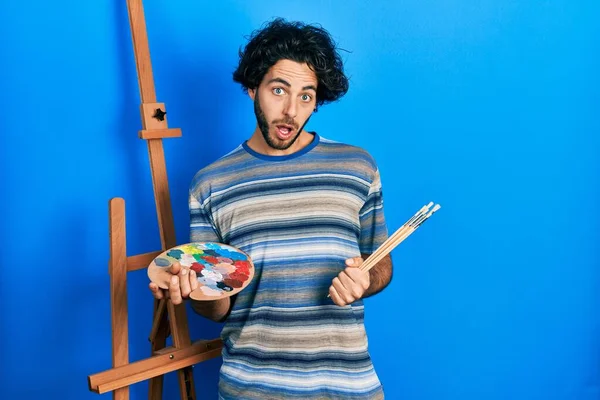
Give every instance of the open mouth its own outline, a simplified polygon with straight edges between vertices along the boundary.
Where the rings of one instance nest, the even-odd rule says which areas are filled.
[[[286,140],[290,138],[293,134],[294,130],[293,126],[285,124],[279,124],[281,125],[276,125],[276,131],[278,138],[282,140]]]

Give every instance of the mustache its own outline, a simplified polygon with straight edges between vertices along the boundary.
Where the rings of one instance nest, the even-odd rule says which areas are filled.
[[[289,118],[283,118],[285,119],[280,119],[272,121],[273,126],[274,125],[281,124],[289,125],[293,127],[297,130],[298,129],[298,125],[293,119]]]

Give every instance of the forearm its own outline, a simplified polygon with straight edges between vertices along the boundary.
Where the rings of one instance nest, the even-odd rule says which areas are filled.
[[[194,311],[198,314],[213,321],[218,322],[222,322],[229,312],[231,301],[230,297],[212,301],[197,301],[190,299],[191,306]]]
[[[391,256],[388,254],[383,258],[374,266],[369,270],[370,284],[368,288],[364,293],[363,298],[371,296],[378,293],[384,289],[391,281],[392,277],[392,263]],[[363,259],[365,259],[370,255],[366,254],[362,254]]]

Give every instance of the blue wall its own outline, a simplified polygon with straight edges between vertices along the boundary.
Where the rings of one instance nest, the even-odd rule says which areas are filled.
[[[367,326],[373,358],[389,399],[424,400],[595,400],[600,399],[599,223],[600,72],[600,3],[593,1],[438,1],[224,1],[214,2],[145,0],[145,5],[158,100],[167,104],[170,127],[183,129],[183,137],[164,141],[178,242],[187,242],[187,186],[193,174],[249,136],[255,124],[250,101],[231,80],[239,46],[247,34],[275,15],[324,24],[348,52],[344,54],[352,88],[343,101],[320,109],[308,127],[329,138],[363,146],[375,156],[382,172],[389,229],[397,229],[416,209],[431,200],[442,203],[443,209],[394,252],[395,277],[387,291],[367,301]],[[87,388],[87,375],[110,368],[110,316],[107,267],[108,249],[108,199],[126,198],[128,255],[160,249],[146,146],[136,135],[140,127],[139,98],[125,0],[64,2],[6,0],[2,3],[0,69],[0,163],[3,211],[0,281],[0,399],[97,399]],[[152,302],[143,270],[129,275],[131,361],[148,357]],[[196,385],[206,398],[214,398],[219,360],[196,366]],[[221,326],[191,317],[193,339],[217,337]],[[178,399],[175,374],[166,377],[166,399]],[[147,384],[132,386],[132,399],[146,399]]]

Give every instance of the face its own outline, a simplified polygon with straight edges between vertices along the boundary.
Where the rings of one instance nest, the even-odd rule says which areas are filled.
[[[249,90],[249,95],[254,101],[254,108],[257,121],[257,131],[254,136],[259,137],[268,150],[273,150],[286,154],[294,151],[293,146],[316,106],[316,100],[317,78],[314,72],[307,65],[288,60],[280,60],[270,69],[257,89]]]

